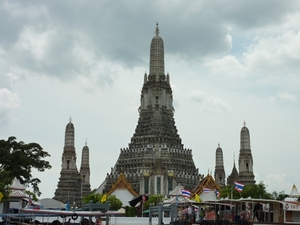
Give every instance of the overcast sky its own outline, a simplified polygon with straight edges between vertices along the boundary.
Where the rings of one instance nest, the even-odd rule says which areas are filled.
[[[269,192],[281,191],[290,194],[293,183],[300,188],[299,166],[300,148],[300,1],[259,0],[243,1],[239,0],[201,1],[142,1],[70,1],[3,1],[0,8],[0,140],[14,135],[18,141],[37,142],[52,156],[48,158],[53,168],[43,173],[33,173],[41,179],[40,189],[43,194],[40,198],[53,197],[60,176],[65,130],[71,116],[75,129],[75,144],[77,155],[77,167],[80,168],[82,149],[87,141],[90,152],[91,188],[95,189],[100,185],[117,161],[121,148],[126,148],[135,131],[139,116],[138,110],[144,73],[149,71],[150,43],[155,34],[155,24],[159,23],[160,33],[165,45],[165,73],[169,72],[173,93],[176,126],[185,148],[192,149],[194,161],[201,174],[214,173],[215,163],[215,153],[219,142],[223,152],[226,177],[231,173],[235,157],[237,169],[240,146],[240,132],[245,120],[249,130],[256,182],[264,181]]]

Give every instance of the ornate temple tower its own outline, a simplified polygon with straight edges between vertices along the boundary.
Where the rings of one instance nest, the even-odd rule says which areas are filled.
[[[141,194],[168,194],[179,182],[184,188],[192,190],[197,184],[200,176],[193,160],[192,150],[184,148],[175,125],[172,90],[170,84],[170,76],[165,74],[164,61],[164,44],[163,40],[159,35],[159,28],[157,23],[154,37],[151,42],[150,51],[150,65],[149,76],[145,72],[140,102],[138,123],[128,148],[121,149],[118,160],[115,165],[107,175],[103,192],[108,192],[121,173],[122,172],[135,191]]]
[[[234,158],[234,162],[232,171],[230,175],[228,176],[227,181],[227,185],[232,186],[233,188],[234,184],[234,181],[239,181],[239,174],[236,167],[235,162],[235,156]]]
[[[240,144],[239,163],[239,182],[243,183],[244,184],[255,184],[254,176],[253,171],[253,160],[250,145],[250,134],[245,122],[244,121],[244,126],[241,130],[240,139]]]
[[[65,203],[69,202],[71,204],[76,203],[77,207],[81,205],[81,182],[80,175],[77,168],[76,163],[76,153],[74,145],[74,126],[70,118],[70,120],[66,127],[65,136],[65,143],[64,150],[62,156],[62,163],[59,181],[55,192],[55,196],[52,198]]]
[[[91,189],[90,186],[90,174],[89,157],[89,149],[86,141],[85,145],[82,150],[82,157],[80,170],[81,182],[82,182],[81,185],[82,196],[86,196],[86,195],[90,194]]]
[[[225,173],[223,161],[223,156],[222,147],[221,149],[220,144],[218,144],[218,148],[216,150],[216,163],[214,176],[215,180],[222,189],[225,185]]]

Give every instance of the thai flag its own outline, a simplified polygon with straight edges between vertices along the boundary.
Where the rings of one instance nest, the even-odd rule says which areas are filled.
[[[28,199],[28,205],[32,206],[33,204],[33,202],[31,196],[29,194]]]
[[[204,193],[210,193],[210,189],[208,188],[203,188]]]
[[[146,202],[148,199],[148,197],[144,194],[143,193],[142,200],[144,202]]]
[[[191,196],[191,192],[187,190],[182,189],[181,192],[182,192],[182,196],[189,197]]]
[[[215,193],[216,197],[220,197],[220,192],[216,189],[215,188]]]
[[[244,184],[239,183],[235,181],[234,183],[235,187],[235,190],[239,192],[242,192],[243,188],[244,188]]]

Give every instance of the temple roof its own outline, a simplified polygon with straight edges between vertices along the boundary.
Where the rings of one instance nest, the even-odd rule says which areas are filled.
[[[177,196],[182,195],[182,191],[180,190],[184,189],[183,185],[182,187],[181,184],[178,184],[173,190],[169,192],[169,195],[172,196]]]
[[[19,180],[16,178],[14,178],[14,179],[10,188],[10,189],[15,190],[19,190],[24,191],[26,188],[26,186],[21,184]]]
[[[18,190],[12,190],[9,195],[11,199],[12,198],[27,198],[28,197],[27,194],[24,193],[24,191]]]
[[[133,188],[132,189],[130,182],[129,184],[123,173],[121,173],[117,180],[113,185],[112,183],[112,187],[107,194],[107,196],[111,195],[116,189],[126,189],[134,196],[138,196],[139,194],[135,192]]]
[[[207,174],[207,176],[201,180],[199,182],[193,192],[191,197],[195,196],[195,194],[197,194],[199,195],[204,191],[203,188],[209,188],[211,190],[215,190],[215,189],[219,191],[220,189],[219,185],[215,182],[214,178],[209,174]]]

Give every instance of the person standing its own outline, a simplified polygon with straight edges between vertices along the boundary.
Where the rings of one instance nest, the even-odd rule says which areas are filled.
[[[259,202],[257,202],[254,207],[254,216],[253,221],[254,219],[254,222],[256,217],[257,221],[260,221],[259,214],[260,214],[261,204],[260,206]]]
[[[189,222],[193,222],[193,217],[194,217],[193,213],[193,209],[191,205],[191,203],[188,208],[188,210]]]

